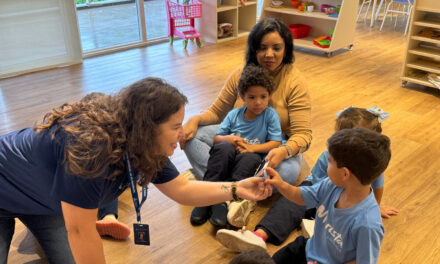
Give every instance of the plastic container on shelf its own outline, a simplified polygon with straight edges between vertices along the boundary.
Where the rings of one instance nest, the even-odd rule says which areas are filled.
[[[308,36],[310,32],[311,28],[311,26],[303,24],[292,24],[288,26],[288,27],[291,32],[294,39],[304,38]]]

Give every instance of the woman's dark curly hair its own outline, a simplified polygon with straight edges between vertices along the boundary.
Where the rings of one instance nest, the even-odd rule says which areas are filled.
[[[259,66],[254,65],[250,64],[252,65],[248,65],[244,68],[238,83],[238,87],[237,87],[239,94],[243,96],[250,87],[255,86],[259,86],[263,87],[267,90],[270,95],[273,90],[273,84],[272,79],[269,75],[268,71],[263,68]]]
[[[274,32],[278,32],[281,37],[284,41],[285,47],[285,52],[282,64],[290,64],[294,62],[294,52],[293,54],[294,47],[292,35],[287,26],[280,19],[274,18],[263,18],[253,27],[248,37],[247,44],[246,61],[246,65],[253,64],[258,66],[257,53],[260,49],[262,39],[266,34]]]
[[[66,172],[88,178],[100,177],[110,170],[112,172],[106,178],[113,179],[125,171],[124,153],[128,152],[138,173],[143,176],[138,183],[145,185],[152,181],[156,175],[166,164],[167,158],[158,151],[159,147],[156,141],[159,125],[167,121],[187,103],[187,98],[174,87],[168,84],[162,79],[150,77],[139,81],[123,89],[120,93],[113,96],[97,93],[89,94],[77,103],[67,103],[45,115],[42,124],[33,127],[37,132],[48,129],[55,125],[58,126],[52,138],[59,129],[63,129],[67,135],[64,158]]]

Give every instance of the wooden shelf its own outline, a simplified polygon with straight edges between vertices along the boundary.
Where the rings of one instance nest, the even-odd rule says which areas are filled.
[[[404,65],[401,77],[403,86],[407,82],[408,82],[435,88],[438,88],[429,81],[427,75],[430,74],[435,74],[440,76],[440,39],[435,39],[418,35],[421,30],[425,31],[427,29],[440,29],[440,8],[438,0],[417,0],[412,12],[410,21],[410,36],[407,40],[407,45]]]
[[[309,17],[320,19],[331,20],[335,21],[339,19],[334,17],[329,17],[329,16],[322,12],[317,11],[311,12],[301,12],[296,9],[288,7],[275,8],[271,7],[267,7],[263,10],[270,12],[285,14]]]
[[[430,82],[429,82],[427,77],[425,76],[405,76],[400,78],[404,81],[405,81],[422,85],[434,88],[438,88]]]
[[[433,13],[440,13],[440,8],[435,7],[423,6],[418,6],[420,7],[416,7],[416,11],[432,12]]]
[[[421,47],[419,47],[412,49],[408,50],[408,53],[421,56],[427,57],[440,60],[440,51],[437,51],[433,49]]]
[[[428,20],[423,20],[419,21],[415,21],[413,24],[413,25],[427,27],[440,29],[440,21]]]
[[[235,10],[237,7],[238,6],[228,5],[223,5],[217,8],[217,12],[222,12],[231,10]]]
[[[415,35],[410,37],[412,38],[410,39],[421,41],[437,44],[440,44],[440,40],[433,39],[425,37]]]
[[[311,26],[310,36],[300,39],[295,39],[294,42],[295,47],[299,47],[327,53],[330,57],[334,51],[341,49],[351,48],[353,44],[356,24],[356,16],[358,12],[358,1],[348,0],[313,0],[314,8],[315,12],[299,12],[298,9],[295,9],[286,5],[280,8],[274,8],[270,6],[272,0],[264,0],[261,17],[276,17],[280,19],[287,25],[294,24],[305,24]],[[334,6],[340,5],[340,11],[338,17],[331,17],[320,11],[319,7],[323,4],[330,4]],[[332,30],[333,32],[332,40],[329,48],[322,48],[313,44],[313,40],[320,36],[329,35]]]
[[[248,1],[244,7],[238,4],[237,0],[222,0],[222,5],[217,8],[217,1],[213,0],[199,0],[202,4],[203,13],[201,18],[196,20],[196,29],[200,32],[201,38],[203,42],[218,43],[224,42],[244,36],[247,36],[252,28],[257,23],[257,1],[255,0]],[[218,25],[222,23],[228,23],[232,24],[232,36],[224,38],[218,38]]]
[[[420,70],[427,72],[438,74],[440,74],[440,62],[429,61],[422,59],[417,59],[413,62],[409,62],[407,63],[407,67]]]

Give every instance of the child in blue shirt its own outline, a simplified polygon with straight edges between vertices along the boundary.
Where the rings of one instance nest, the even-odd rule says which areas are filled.
[[[292,203],[283,197],[280,197],[256,226],[254,232],[248,231],[236,231],[223,229],[218,231],[217,237],[222,244],[235,251],[239,251],[257,249],[266,250],[266,241],[276,245],[282,244],[292,231],[299,227],[303,218],[314,218],[316,213],[316,208],[312,208],[306,211],[305,207]],[[366,108],[349,107],[337,113],[336,125],[335,126],[336,131],[347,128],[362,127],[381,133],[382,131],[381,123],[390,115],[376,107]],[[306,178],[300,186],[308,186],[316,184],[327,177],[328,157],[328,150],[326,150],[320,156],[312,169],[312,174]],[[372,184],[374,195],[378,204],[379,204],[382,217],[387,218],[393,215],[397,215],[398,211],[395,208],[380,204],[384,189],[384,174],[382,173]]]
[[[391,157],[390,144],[389,138],[374,131],[363,128],[341,129],[328,139],[328,146],[329,154],[328,159],[327,178],[312,186],[295,187],[283,181],[277,172],[270,168],[266,169],[269,178],[267,181],[277,188],[284,197],[297,204],[304,205],[308,208],[317,207],[314,235],[308,240],[302,236],[278,251],[272,256],[276,263],[305,263],[309,262],[318,263],[376,263],[379,257],[380,247],[384,234],[379,207],[375,199],[371,185],[387,167]]]
[[[205,181],[237,181],[252,176],[261,162],[264,155],[272,149],[281,145],[282,135],[279,117],[274,109],[268,106],[273,86],[271,79],[267,72],[263,68],[253,65],[249,65],[243,71],[238,84],[238,91],[246,107],[237,108],[230,111],[221,124],[214,139],[215,144],[211,149],[206,172],[203,179]],[[225,202],[211,206],[199,207],[194,208],[190,220],[193,225],[200,225],[206,222],[208,218],[213,225],[217,227],[225,227],[227,223],[227,207]]]

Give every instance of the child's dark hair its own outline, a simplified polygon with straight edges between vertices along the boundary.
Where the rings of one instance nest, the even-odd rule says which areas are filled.
[[[365,128],[355,128],[351,129],[342,129],[331,136],[328,140],[328,149],[330,154],[336,162],[338,168],[346,167],[348,169],[358,178],[361,184],[366,185],[371,184],[380,174],[384,172],[387,167],[391,157],[390,142],[389,138],[386,136]]]
[[[275,262],[270,256],[268,253],[260,250],[248,250],[250,251],[245,251],[235,256],[229,263],[230,264],[275,264]]]
[[[249,88],[253,86],[259,86],[263,87],[267,90],[270,95],[273,90],[273,84],[272,79],[269,75],[268,71],[263,68],[259,66],[249,65],[244,68],[238,83],[238,91],[240,95],[244,95]]]
[[[381,124],[379,121],[378,117],[364,108],[350,107],[341,112],[336,120],[336,131],[344,129],[349,128],[361,127],[373,130],[381,134],[382,130]]]

